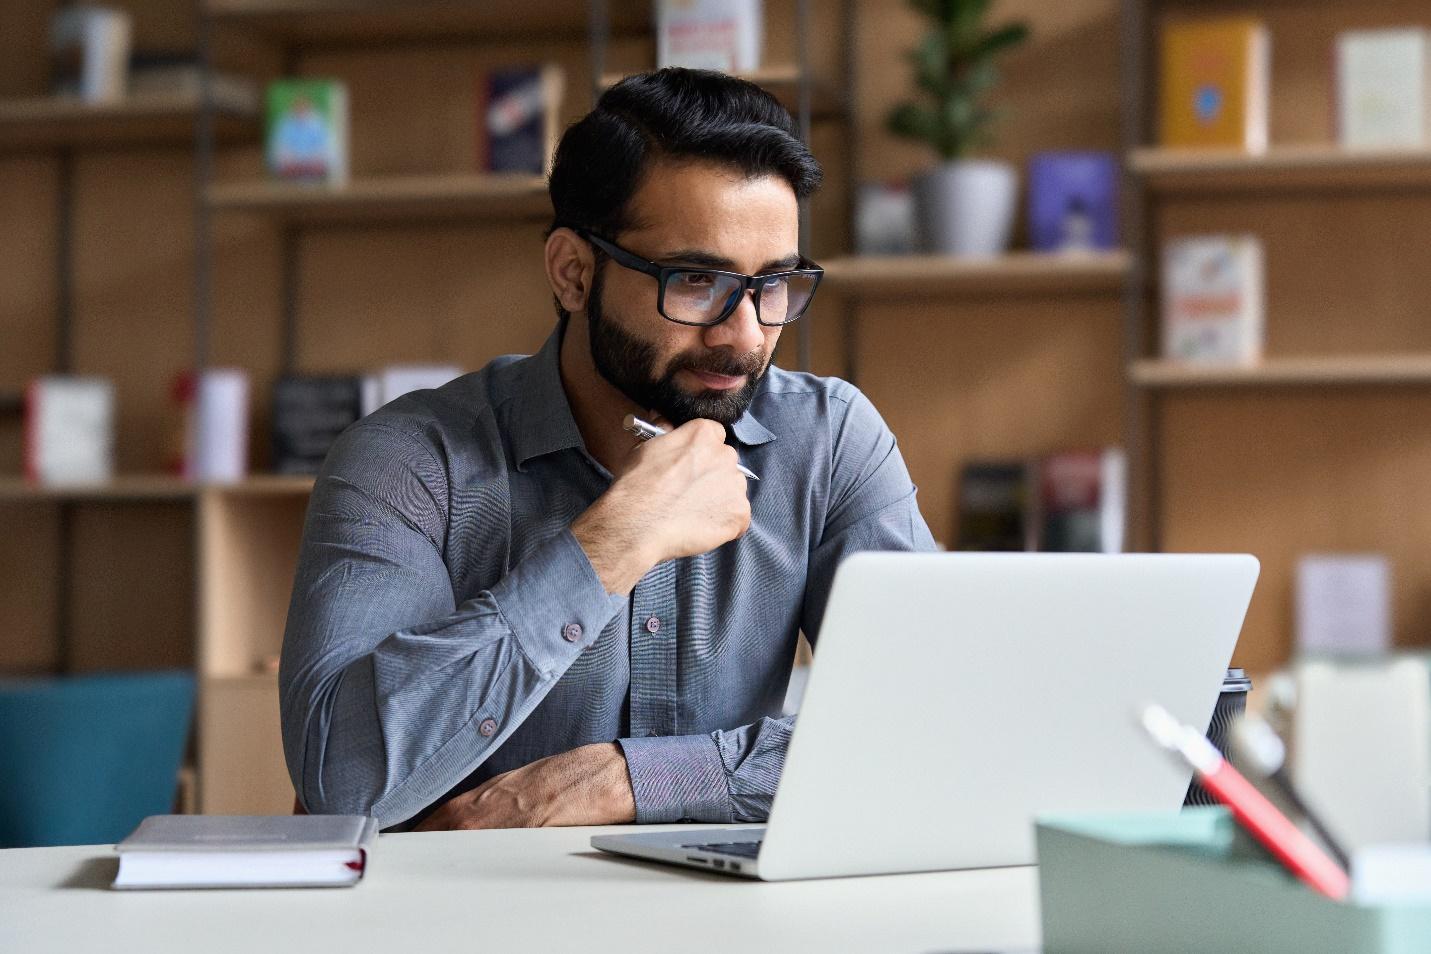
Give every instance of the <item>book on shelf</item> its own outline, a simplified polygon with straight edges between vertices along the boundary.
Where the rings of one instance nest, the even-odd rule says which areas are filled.
[[[1118,192],[1119,165],[1112,153],[1093,151],[1040,152],[1029,160],[1028,223],[1030,243],[1034,250],[1044,252],[1075,252],[1113,249],[1117,246]]]
[[[1270,36],[1264,23],[1254,17],[1229,17],[1170,21],[1163,27],[1160,74],[1160,143],[1167,147],[1227,147],[1256,152],[1265,151],[1268,139],[1268,106],[1270,75]]]
[[[279,181],[313,183],[342,186],[348,177],[349,110],[346,86],[336,79],[279,79],[269,84],[266,93],[266,160],[270,175]]]
[[[239,482],[248,474],[250,384],[247,372],[233,368],[208,368],[199,373],[187,372],[178,376],[172,393],[181,413],[183,428],[181,456],[176,468],[183,478],[197,482]]]
[[[198,99],[203,93],[204,69],[198,57],[186,54],[136,52],[129,58],[128,91],[130,96],[172,96]],[[215,69],[208,78],[215,103],[233,110],[247,113],[256,112],[259,104],[258,86],[251,78]]]
[[[482,92],[479,127],[484,132],[484,143],[479,151],[484,157],[483,170],[494,173],[518,173],[541,175],[548,173],[560,131],[560,122],[565,83],[564,71],[555,64],[496,69],[485,74]]]
[[[1028,461],[976,461],[965,464],[961,469],[957,496],[958,518],[955,550],[989,552],[1020,551],[1032,549],[1035,543],[1035,528],[1031,518],[1031,496],[1032,478]]]
[[[1037,498],[1038,549],[1050,552],[1122,553],[1126,515],[1126,457],[1120,447],[1060,452],[1043,458],[1036,463],[1039,485]]]
[[[1026,551],[1118,553],[1123,549],[1127,491],[1126,459],[1121,447],[1064,451],[1026,459],[969,462],[961,470],[958,495],[958,521],[955,550],[988,552]]]
[[[1186,236],[1165,242],[1163,249],[1162,274],[1162,309],[1163,353],[1166,358],[1189,363],[1247,365],[1261,361],[1264,345],[1264,262],[1261,242],[1253,235]]]
[[[276,473],[290,475],[309,475],[317,473],[337,437],[362,416],[363,378],[357,375],[291,375],[281,376],[274,384],[272,434],[273,469]]]
[[[460,376],[463,372],[460,368],[450,365],[414,365],[391,365],[363,378],[361,411],[364,416],[405,394],[419,390],[437,388]]]
[[[916,250],[915,218],[913,197],[907,182],[896,180],[868,180],[859,183],[856,196],[855,235],[856,253],[860,255],[898,255],[911,254]]]
[[[127,69],[132,45],[133,23],[130,14],[123,10],[89,5],[66,6],[56,11],[50,20],[51,91],[56,95],[77,97],[91,103],[117,102],[126,96]]]
[[[223,815],[164,815],[146,817],[134,831],[114,847],[120,861],[113,887],[119,889],[332,887],[351,887],[363,877],[376,831],[376,818],[350,815],[229,816]]]
[[[1421,28],[1346,31],[1338,36],[1336,45],[1337,121],[1339,144],[1350,148],[1425,147],[1431,140],[1428,124],[1431,120],[1431,49],[1431,31]]]
[[[661,67],[673,66],[724,71],[729,73],[754,71],[760,67],[763,38],[763,12],[761,0],[656,0],[657,64]]]
[[[112,382],[99,376],[48,375],[35,378],[26,390],[23,462],[27,478],[40,484],[55,485],[109,481],[114,471],[115,392]]]

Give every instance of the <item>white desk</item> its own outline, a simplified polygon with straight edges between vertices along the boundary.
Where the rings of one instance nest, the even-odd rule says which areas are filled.
[[[767,884],[615,858],[589,848],[589,835],[618,829],[587,828],[380,835],[364,881],[350,889],[116,892],[108,889],[118,863],[109,846],[0,850],[0,952],[19,954],[112,952],[257,952],[261,954],[376,951],[399,954],[574,951],[587,954],[695,951],[911,952],[1025,951],[1038,945],[1037,875],[1034,867]]]

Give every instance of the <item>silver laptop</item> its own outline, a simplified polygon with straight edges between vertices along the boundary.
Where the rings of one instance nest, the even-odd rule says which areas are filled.
[[[700,828],[595,836],[591,845],[601,850],[751,878],[775,880],[1033,864],[1035,857],[1033,818],[1039,813],[1177,810],[1190,777],[1143,737],[1132,713],[1153,700],[1193,725],[1208,724],[1258,576],[1259,562],[1248,555],[861,554],[848,557],[836,574],[808,685],[768,823],[764,828]]]

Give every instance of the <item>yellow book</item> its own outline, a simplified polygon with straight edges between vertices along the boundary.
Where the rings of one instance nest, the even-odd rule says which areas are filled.
[[[1225,147],[1257,152],[1265,150],[1267,143],[1267,108],[1270,61],[1270,46],[1266,26],[1259,20],[1248,16],[1172,22],[1163,29],[1160,95],[1160,141],[1164,147]]]

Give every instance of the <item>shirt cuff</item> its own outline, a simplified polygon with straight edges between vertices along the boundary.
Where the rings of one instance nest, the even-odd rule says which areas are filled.
[[[625,754],[636,806],[636,823],[643,824],[694,821],[710,823],[728,823],[732,821],[731,799],[727,776],[715,741],[709,734],[621,739],[619,743]]]
[[[508,571],[489,593],[529,660],[544,673],[563,672],[582,651],[596,642],[605,626],[626,606],[627,596],[609,594],[569,527],[544,543]]]

